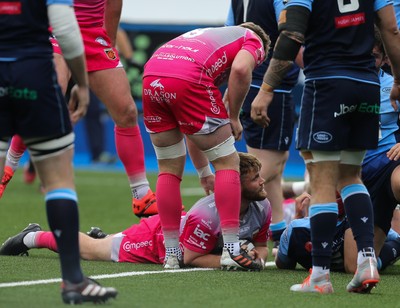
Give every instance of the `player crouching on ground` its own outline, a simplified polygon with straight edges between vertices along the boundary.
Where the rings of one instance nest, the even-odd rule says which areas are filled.
[[[96,260],[122,262],[163,264],[165,255],[164,239],[158,214],[148,218],[144,218],[140,222],[121,232],[107,236],[101,239],[95,239],[84,233],[79,233],[80,253],[82,258],[88,260]],[[258,271],[263,269],[268,253],[267,243],[271,214],[270,202],[266,199],[267,194],[264,188],[264,179],[260,177],[261,164],[255,156],[244,153],[239,153],[240,159],[241,200],[240,217],[240,230],[239,237],[243,242],[241,249],[246,250],[253,259],[251,270]],[[181,225],[180,244],[184,257],[184,266],[211,268],[219,268],[223,244],[219,216],[216,208],[214,195],[212,194],[197,201],[187,214],[182,213]],[[30,248],[47,248],[57,253],[57,245],[51,232],[42,231],[39,225],[31,224],[21,232],[5,241],[0,250],[0,255],[15,255],[26,254]],[[237,269],[238,265],[232,260],[232,265],[223,268],[227,270]],[[238,269],[249,270],[243,268]]]

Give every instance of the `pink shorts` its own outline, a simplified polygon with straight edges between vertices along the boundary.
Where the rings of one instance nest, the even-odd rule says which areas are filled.
[[[81,33],[85,48],[86,59],[87,63],[87,71],[89,72],[108,69],[119,67],[123,67],[118,54],[117,50],[113,47],[111,47],[111,42],[104,28],[81,28]]]
[[[106,33],[105,29],[101,28],[81,28],[81,32],[83,41],[85,48],[85,53],[87,65],[87,71],[90,72],[120,67],[123,67],[118,54],[117,50],[111,46],[110,40]],[[62,51],[55,37],[51,37],[50,41],[53,47],[53,52],[60,54],[62,54]]]
[[[158,214],[149,218],[141,219],[140,223],[134,225],[120,233],[113,235],[112,249],[111,256],[112,261],[119,262],[144,263],[150,263],[163,264],[165,256],[164,238],[162,233],[160,220]]]
[[[197,134],[207,134],[211,133],[220,127],[229,123],[228,115],[222,100],[222,95],[219,89],[214,85],[204,85],[190,82],[180,79],[167,77],[145,76],[143,79],[143,87],[142,94],[144,117],[144,121],[147,131],[151,133],[157,133],[177,128],[183,133],[188,135]]]

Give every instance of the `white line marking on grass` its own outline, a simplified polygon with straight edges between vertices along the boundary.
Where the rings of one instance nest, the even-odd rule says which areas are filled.
[[[134,276],[146,275],[157,274],[172,274],[185,272],[200,271],[206,271],[217,270],[213,268],[192,268],[190,269],[164,270],[165,271],[152,271],[130,272],[125,272],[113,274],[107,274],[90,276],[91,278],[96,279],[102,279],[123,277]],[[55,283],[60,283],[62,279],[56,278],[52,279],[41,280],[25,281],[4,283],[0,283],[0,288],[37,285]],[[264,266],[269,267],[275,266],[275,262],[266,262]]]
[[[90,278],[97,279],[117,278],[120,277],[134,276],[154,274],[172,274],[184,272],[201,271],[205,271],[216,270],[213,268],[194,268],[192,269],[179,269],[175,270],[153,271],[131,272],[127,272],[112,274],[107,274],[90,276]],[[0,288],[12,287],[25,286],[45,284],[56,283],[60,283],[61,279],[57,278],[55,279],[38,280],[30,281],[25,281],[5,283],[0,283]]]

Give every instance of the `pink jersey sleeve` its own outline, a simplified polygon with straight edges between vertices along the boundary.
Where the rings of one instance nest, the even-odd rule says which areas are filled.
[[[254,58],[255,61],[257,66],[261,64],[265,59],[266,55],[265,52],[265,48],[264,50],[263,45],[260,41],[260,40],[256,34],[249,30],[249,31],[246,32],[245,41],[242,47],[242,49],[244,49],[251,53]]]
[[[208,207],[199,207],[194,211],[190,211],[187,215],[185,224],[181,233],[180,240],[184,247],[198,253],[205,254],[209,253],[215,248],[217,244],[220,231],[219,224],[219,220],[214,211],[213,211]]]

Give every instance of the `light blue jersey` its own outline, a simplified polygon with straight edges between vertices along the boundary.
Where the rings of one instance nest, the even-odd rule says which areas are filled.
[[[363,166],[370,163],[379,164],[380,158],[378,162],[371,162],[375,159],[386,153],[388,150],[396,144],[395,132],[399,130],[398,124],[400,105],[398,102],[397,104],[399,109],[396,112],[393,108],[390,102],[390,93],[393,83],[393,76],[386,73],[380,69],[379,76],[381,86],[380,93],[381,97],[380,116],[380,121],[379,123],[380,127],[378,149],[368,150],[364,159]]]

